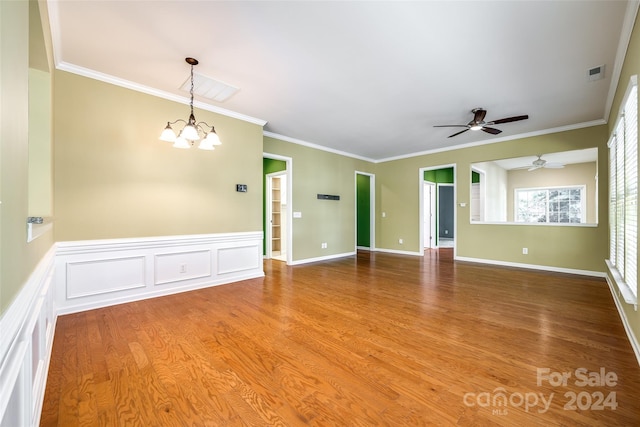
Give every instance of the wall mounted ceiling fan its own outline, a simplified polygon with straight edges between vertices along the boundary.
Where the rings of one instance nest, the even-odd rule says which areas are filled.
[[[546,160],[542,159],[542,155],[537,155],[538,158],[532,162],[532,164],[530,167],[526,166],[521,169],[528,168],[527,171],[532,171],[543,168],[548,168],[555,169],[564,168],[564,164],[557,162],[547,162]]]
[[[474,118],[469,123],[462,125],[437,125],[433,127],[465,127],[466,129],[453,134],[448,137],[449,138],[459,135],[469,130],[480,130],[491,134],[496,135],[502,132],[501,130],[489,126],[523,120],[528,119],[529,115],[523,115],[510,117],[487,122],[484,121],[487,111],[482,108],[476,108],[470,111],[474,114]]]

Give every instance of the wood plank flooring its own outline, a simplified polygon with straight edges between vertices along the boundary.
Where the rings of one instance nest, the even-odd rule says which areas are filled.
[[[293,426],[546,425],[640,425],[640,370],[604,279],[455,262],[450,249],[428,250],[424,258],[364,252],[350,258],[291,267],[277,261],[265,261],[266,277],[227,285],[63,316],[58,319],[41,422],[42,426]],[[597,381],[604,369],[606,383]],[[563,385],[562,374],[570,375]]]

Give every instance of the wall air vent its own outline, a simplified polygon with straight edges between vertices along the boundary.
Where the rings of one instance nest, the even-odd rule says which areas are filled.
[[[588,81],[594,81],[599,80],[604,78],[605,72],[605,65],[599,65],[601,66],[594,67],[588,70],[587,73],[587,77]]]
[[[194,73],[194,94],[198,95],[211,100],[222,102],[228,99],[236,93],[240,89],[215,79],[196,73]],[[189,92],[190,88],[191,80],[187,79],[181,87],[182,90]]]

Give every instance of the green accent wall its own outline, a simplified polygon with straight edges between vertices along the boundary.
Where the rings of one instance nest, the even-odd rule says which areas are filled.
[[[267,158],[263,158],[263,208],[262,212],[263,226],[263,255],[267,254],[266,253],[266,232],[267,228],[266,209],[266,183],[267,185],[266,175],[277,172],[284,171],[286,170],[286,161],[274,159]]]
[[[370,229],[371,225],[370,216],[370,176],[366,175],[358,174],[356,175],[357,197],[356,203],[357,211],[357,246],[366,247],[370,247]]]
[[[447,168],[429,170],[424,172],[424,180],[431,182],[438,183],[446,183],[451,184],[455,183],[454,170],[451,166]]]

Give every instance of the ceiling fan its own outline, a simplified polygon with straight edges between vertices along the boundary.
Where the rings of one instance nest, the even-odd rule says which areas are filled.
[[[526,170],[531,171],[532,171],[543,168],[549,168],[553,169],[564,168],[565,165],[561,163],[557,162],[548,162],[545,160],[541,158],[541,155],[537,155],[538,158],[532,162],[532,165]],[[524,168],[522,169],[526,168],[528,167],[522,167]]]
[[[528,115],[523,115],[510,117],[487,122],[484,121],[487,111],[482,108],[476,108],[470,111],[474,114],[474,118],[469,123],[462,125],[437,125],[433,127],[465,127],[466,129],[451,135],[448,138],[456,136],[470,130],[481,130],[490,134],[497,135],[503,131],[489,126],[506,123],[528,119]]]

